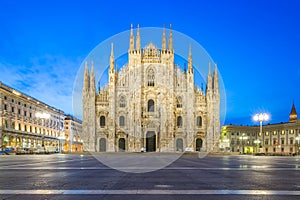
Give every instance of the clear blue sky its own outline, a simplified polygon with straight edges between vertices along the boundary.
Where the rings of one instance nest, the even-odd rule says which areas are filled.
[[[68,113],[72,113],[72,88],[76,73],[81,63],[91,50],[98,44],[109,37],[129,29],[130,24],[140,24],[144,27],[160,27],[164,24],[172,23],[174,29],[193,38],[201,44],[218,64],[226,88],[227,100],[227,108],[226,123],[241,124],[253,124],[251,117],[254,113],[263,111],[271,113],[271,123],[287,121],[293,100],[300,113],[300,11],[300,1],[285,0],[277,1],[236,0],[178,1],[145,1],[104,1],[80,0],[60,1],[54,0],[32,1],[0,0],[0,81],[39,99]]]

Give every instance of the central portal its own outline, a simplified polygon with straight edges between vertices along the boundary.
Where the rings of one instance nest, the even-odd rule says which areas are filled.
[[[156,135],[154,131],[148,131],[146,135],[146,152],[155,152],[156,150]]]

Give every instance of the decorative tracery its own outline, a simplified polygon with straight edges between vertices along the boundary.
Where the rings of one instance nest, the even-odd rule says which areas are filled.
[[[149,69],[147,74],[148,80],[148,86],[154,86],[155,84],[155,73],[153,69],[151,69],[153,68]]]

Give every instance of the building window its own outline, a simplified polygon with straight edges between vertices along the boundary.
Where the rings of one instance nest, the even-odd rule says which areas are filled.
[[[101,116],[100,119],[100,126],[103,127],[104,127],[106,123],[105,122],[105,116]]]
[[[182,118],[183,117],[179,116],[177,118],[177,127],[182,127]]]
[[[21,109],[18,109],[18,114],[21,114]]]
[[[24,112],[24,116],[27,116],[27,112],[25,110]]]
[[[124,116],[120,116],[119,119],[119,126],[125,126],[125,117]]]
[[[154,112],[154,102],[151,98],[148,102],[148,112]]]
[[[285,131],[283,129],[281,132],[281,135],[284,135],[285,133]]]
[[[182,97],[179,96],[177,99],[177,108],[182,108]]]
[[[265,134],[267,136],[269,136],[269,132],[267,130]]]
[[[8,124],[7,126],[7,120],[5,118],[4,123],[4,128],[7,128]]]
[[[268,145],[269,144],[269,140],[267,138],[265,141],[265,145]]]
[[[278,133],[275,131],[274,130],[273,135],[276,135]]]
[[[14,103],[14,99],[12,99],[12,103]]]
[[[155,84],[155,74],[153,69],[149,69],[148,72],[148,86],[154,86]]]
[[[21,123],[19,123],[19,130],[21,130]]]
[[[202,125],[202,117],[201,116],[197,116],[197,122],[196,123],[198,127],[201,127]]]
[[[120,99],[120,107],[124,107],[122,108],[126,107],[126,98],[123,96],[121,96]]]
[[[284,139],[281,139],[281,143],[283,146],[284,142]]]
[[[293,138],[290,139],[290,144],[293,145]]]
[[[7,100],[7,98],[8,97],[4,96],[4,100]]]
[[[4,110],[7,110],[7,104],[4,104]]]
[[[14,129],[15,129],[15,122],[13,120],[11,128]]]
[[[12,113],[16,112],[14,111],[14,107],[11,107],[11,108]]]

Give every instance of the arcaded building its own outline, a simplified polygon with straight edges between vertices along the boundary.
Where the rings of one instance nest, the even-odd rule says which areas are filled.
[[[1,82],[0,83],[0,148],[24,149],[25,148],[34,151],[45,150],[50,152],[60,150],[60,140],[59,138],[63,136],[63,132],[64,112],[40,101],[13,88]]]

